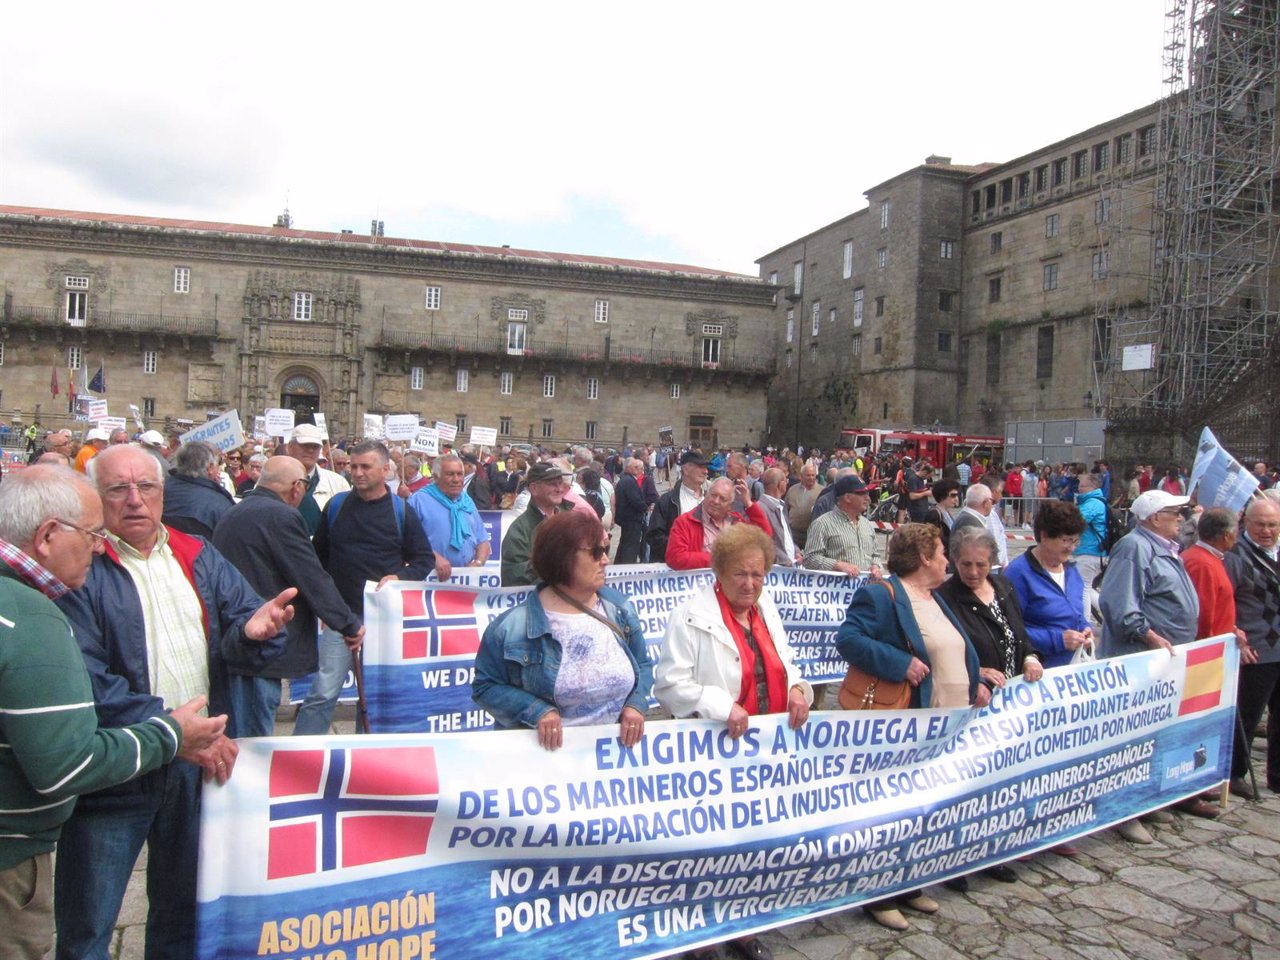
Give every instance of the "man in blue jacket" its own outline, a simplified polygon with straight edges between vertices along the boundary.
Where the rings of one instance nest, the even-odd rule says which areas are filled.
[[[162,525],[164,474],[157,459],[136,446],[113,446],[93,458],[91,472],[103,502],[108,539],[104,554],[95,558],[84,586],[56,601],[72,625],[91,679],[100,727],[122,727],[159,715],[198,696],[208,695],[214,713],[227,713],[226,673],[230,666],[260,667],[283,650],[283,629],[294,613],[287,605],[296,591],[289,588],[264,604],[234,567],[206,542]],[[173,764],[118,787],[83,796],[59,840],[55,881],[55,912],[60,960],[106,960],[126,887],[144,842],[149,845],[147,956],[188,958],[194,954],[194,924],[201,774],[225,784],[233,769],[238,748],[225,735],[194,757],[197,765]]]

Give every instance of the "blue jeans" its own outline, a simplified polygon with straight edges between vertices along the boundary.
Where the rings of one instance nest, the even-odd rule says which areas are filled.
[[[194,955],[197,853],[199,837],[201,769],[178,760],[111,793],[83,796],[61,832],[55,875],[55,910],[58,960],[108,960],[115,924],[130,877],[144,842],[148,847],[147,882],[148,909],[145,960],[189,960]]]
[[[273,735],[275,716],[280,703],[282,686],[280,679],[230,674],[227,679],[228,694],[230,703],[227,736],[232,738],[253,737],[267,737]]]
[[[318,644],[319,666],[312,678],[311,688],[298,713],[295,724],[294,735],[324,735],[329,733],[332,715],[347,675],[352,666],[352,655],[338,632],[326,626],[321,630]]]

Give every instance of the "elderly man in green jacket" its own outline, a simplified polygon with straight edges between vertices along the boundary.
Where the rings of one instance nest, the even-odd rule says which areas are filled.
[[[118,784],[206,748],[224,731],[226,717],[200,717],[206,698],[198,697],[169,714],[124,728],[99,730],[89,675],[69,624],[52,600],[83,584],[94,555],[103,549],[103,513],[100,498],[88,480],[64,468],[35,465],[13,475],[0,489],[0,741],[8,747],[0,751],[0,924],[7,957],[40,958],[51,949],[53,936],[51,852],[79,794]]]

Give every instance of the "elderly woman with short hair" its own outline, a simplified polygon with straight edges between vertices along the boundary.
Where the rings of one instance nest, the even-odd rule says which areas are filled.
[[[980,682],[979,656],[959,620],[937,593],[947,576],[947,561],[937,529],[924,523],[908,523],[897,528],[889,540],[887,566],[891,575],[856,592],[837,636],[837,648],[846,661],[872,676],[891,682],[907,681],[912,687],[910,708],[942,708],[985,707],[990,700],[990,688]],[[883,900],[865,907],[879,924],[895,930],[906,930],[910,925],[892,900]],[[923,913],[936,913],[939,904],[918,890],[898,895],[896,902]]]
[[[731,526],[716,539],[709,552],[715,581],[703,587],[670,617],[655,677],[654,693],[660,704],[677,718],[700,717],[725,723],[729,737],[736,739],[745,733],[753,715],[786,713],[792,730],[807,722],[814,691],[795,666],[793,652],[775,604],[762,588],[775,559],[772,538],[750,523]],[[771,950],[755,935],[732,941],[733,948],[747,960],[772,960]],[[719,956],[715,947],[692,952],[694,958]]]
[[[937,591],[963,626],[978,655],[981,682],[993,691],[1018,675],[1029,682],[1039,681],[1043,674],[1043,668],[1026,635],[1022,613],[1014,587],[1005,576],[992,572],[998,557],[997,544],[988,530],[965,526],[953,533],[950,543],[950,559],[956,573]],[[1015,883],[1018,877],[1009,866],[1001,864],[983,870],[986,874],[1002,882]],[[968,890],[968,879],[962,876],[945,882],[950,889]]]

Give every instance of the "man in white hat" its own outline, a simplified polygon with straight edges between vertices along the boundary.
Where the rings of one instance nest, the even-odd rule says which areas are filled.
[[[160,462],[163,473],[167,474],[170,466],[168,459],[165,455],[163,448],[165,444],[165,437],[157,430],[147,430],[141,434],[138,441],[141,448],[154,457]]]
[[[1116,656],[1153,649],[1164,649],[1172,653],[1172,646],[1196,640],[1199,610],[1198,595],[1179,557],[1177,537],[1182,520],[1182,510],[1189,502],[1189,498],[1151,489],[1136,499],[1130,509],[1138,522],[1136,529],[1116,543],[1102,584],[1099,601],[1104,623],[1099,653],[1104,656]]]
[[[307,492],[298,508],[307,524],[309,532],[314,536],[320,524],[321,515],[325,505],[334,494],[351,489],[351,485],[339,475],[318,465],[324,438],[323,432],[313,424],[300,424],[294,428],[292,435],[286,446],[286,454],[300,461],[307,473]]]
[[[1189,498],[1153,488],[1136,498],[1131,509],[1139,524],[1115,545],[1098,595],[1103,622],[1099,656],[1112,657],[1154,649],[1166,650],[1172,656],[1174,646],[1194,641],[1198,635],[1199,603],[1197,591],[1179,556],[1178,534]],[[1137,819],[1121,823],[1116,829],[1124,839],[1141,844],[1153,843],[1153,837]],[[1195,797],[1177,806],[1192,815],[1213,818],[1219,809]]]
[[[77,455],[73,465],[76,471],[82,474],[86,473],[86,465],[91,459],[108,446],[110,433],[100,428],[93,428],[88,431],[85,441]]]

